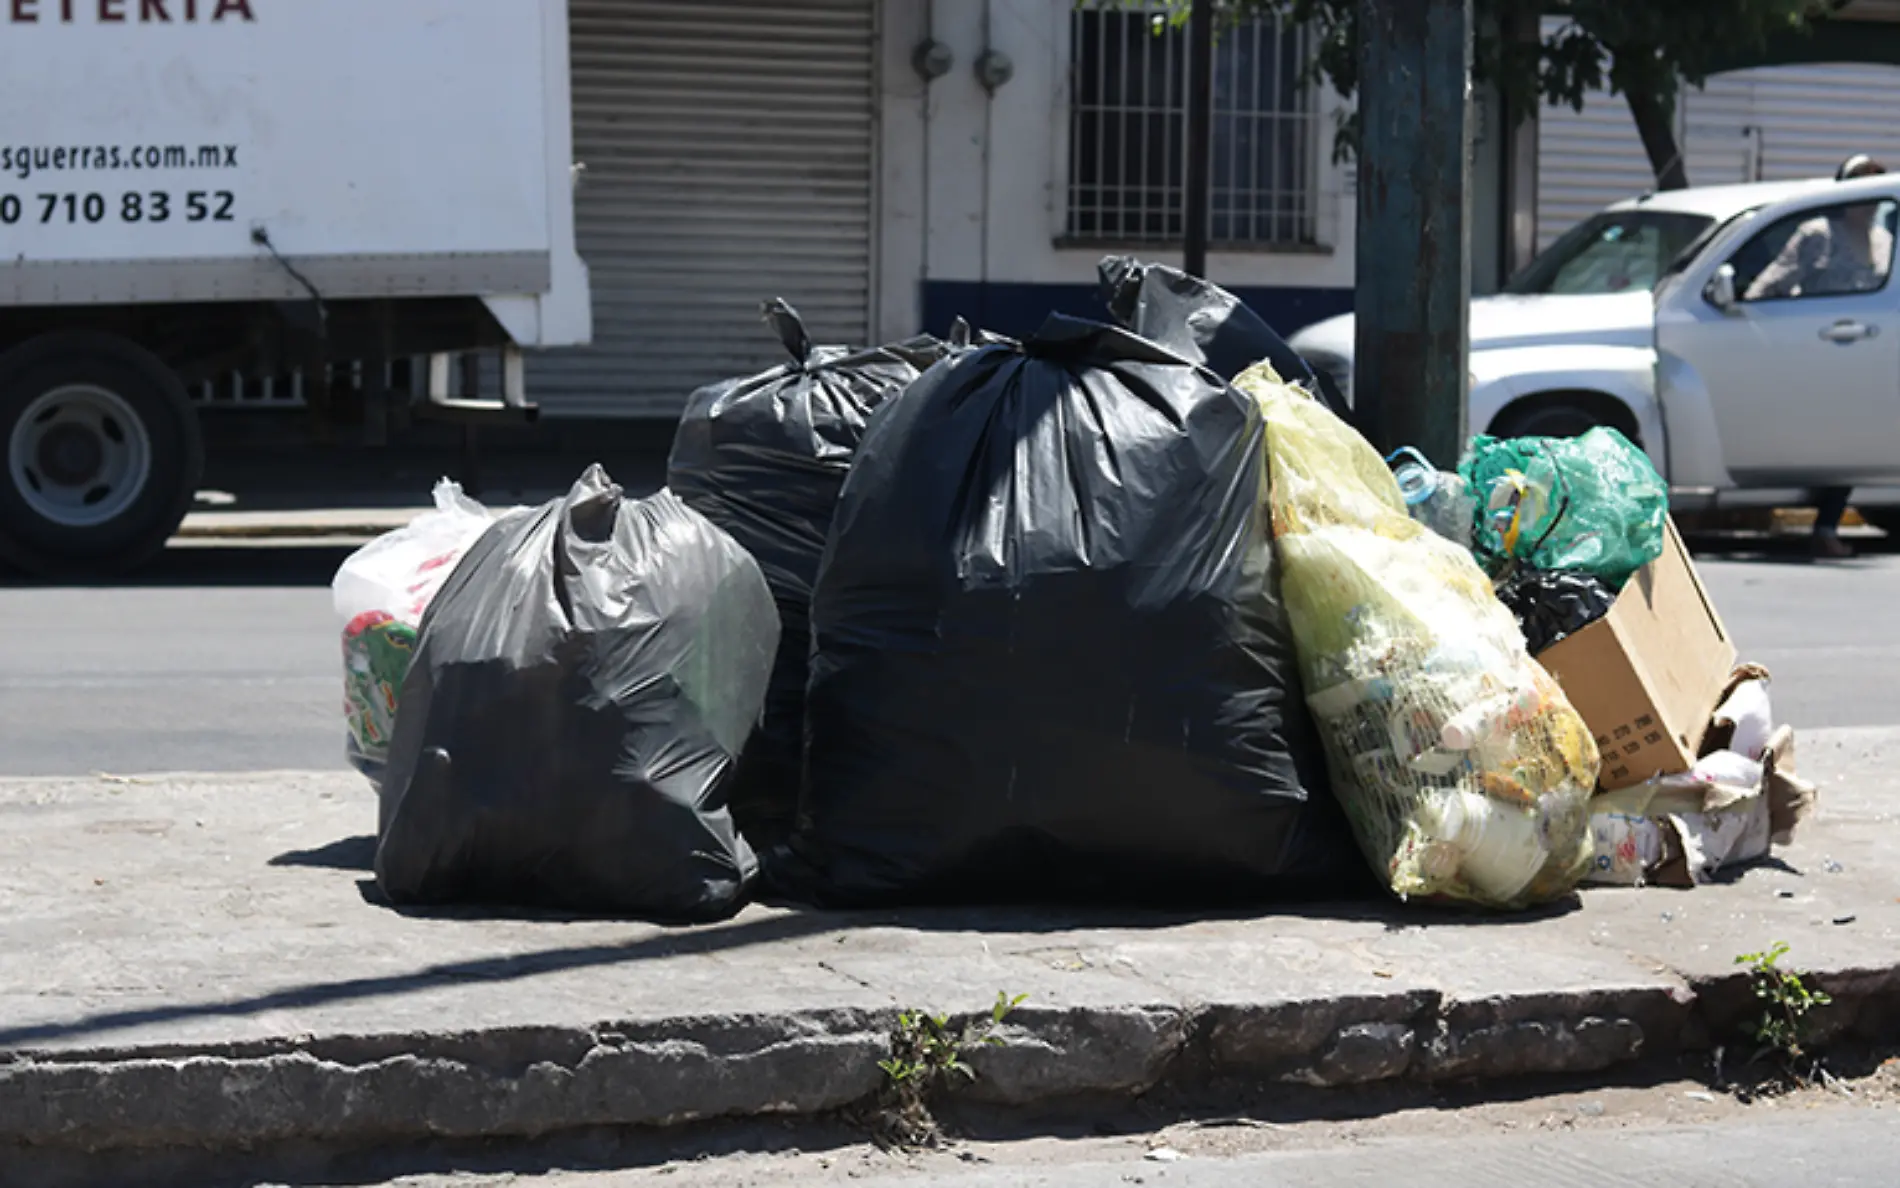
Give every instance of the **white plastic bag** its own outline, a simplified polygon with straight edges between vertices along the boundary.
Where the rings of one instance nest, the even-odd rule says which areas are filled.
[[[1670,818],[1681,840],[1692,878],[1698,883],[1710,882],[1719,871],[1755,861],[1768,855],[1772,848],[1770,813],[1766,796],[1756,796],[1735,810],[1709,814],[1689,814]]]
[[[435,509],[361,547],[344,560],[332,582],[333,604],[342,627],[348,754],[354,765],[374,778],[386,757],[401,688],[423,613],[464,553],[491,524],[490,512],[463,494],[458,483],[443,478],[433,490]]]
[[[1768,680],[1754,679],[1740,682],[1713,714],[1714,724],[1733,726],[1733,735],[1728,748],[1749,760],[1759,760],[1766,748],[1773,730]]]
[[[464,494],[459,484],[446,478],[439,480],[433,491],[434,509],[417,516],[410,523],[374,539],[351,554],[340,567],[332,583],[333,602],[340,621],[344,623],[368,611],[383,611],[415,627],[427,605],[460,556],[491,523],[490,512]]]

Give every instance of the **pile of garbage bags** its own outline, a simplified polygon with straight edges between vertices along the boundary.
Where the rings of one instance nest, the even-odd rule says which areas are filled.
[[[1572,439],[1474,437],[1455,472],[1434,472],[1426,463],[1411,485],[1425,494],[1407,507],[1414,519],[1431,525],[1452,504],[1470,509],[1471,524],[1455,523],[1454,531],[1496,580],[1497,599],[1514,614],[1528,650],[1575,690],[1604,755],[1591,811],[1589,883],[1690,887],[1769,854],[1774,845],[1785,845],[1816,805],[1818,790],[1795,773],[1793,728],[1771,722],[1768,670],[1739,659],[1668,518],[1668,488],[1642,450],[1614,428],[1599,427]]]
[[[1164,266],[1111,256],[1100,267],[1106,322],[1054,315],[1022,342],[969,328],[868,349],[818,345],[783,300],[762,308],[787,362],[694,392],[679,423],[663,491],[632,499],[595,465],[561,498],[492,515],[444,483],[433,511],[349,557],[333,584],[345,655],[347,751],[379,790],[377,885],[392,903],[529,906],[689,923],[728,916],[755,893],[826,906],[993,902],[1256,905],[1381,890],[1399,899],[1514,910],[1565,898],[1585,882],[1692,882],[1762,854],[1812,810],[1816,792],[1792,773],[1792,733],[1767,722],[1766,675],[1686,631],[1701,679],[1734,672],[1686,741],[1679,704],[1602,705],[1607,673],[1640,682],[1644,624],[1671,621],[1693,572],[1667,524],[1667,492],[1639,449],[1610,429],[1571,441],[1475,439],[1455,470],[1409,452],[1381,460],[1279,335],[1227,292]]]

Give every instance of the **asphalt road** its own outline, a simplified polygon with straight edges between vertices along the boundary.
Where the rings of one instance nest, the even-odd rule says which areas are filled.
[[[326,583],[348,550],[340,547],[176,547],[132,585],[71,589],[0,585],[0,776],[207,770],[329,769],[343,766],[339,648]],[[1900,598],[1900,553],[1885,552],[1844,564],[1811,565],[1794,541],[1764,553],[1704,553],[1701,570],[1745,657],[1766,664],[1773,673],[1776,716],[1799,727],[1900,725],[1900,637],[1888,626]]]

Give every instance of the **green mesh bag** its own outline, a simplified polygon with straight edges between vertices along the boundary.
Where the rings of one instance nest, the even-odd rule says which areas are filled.
[[[1473,548],[1495,576],[1519,564],[1550,570],[1579,570],[1594,575],[1618,591],[1635,571],[1662,554],[1669,490],[1645,453],[1614,428],[1597,427],[1576,438],[1473,438],[1458,470],[1479,502],[1479,517]]]

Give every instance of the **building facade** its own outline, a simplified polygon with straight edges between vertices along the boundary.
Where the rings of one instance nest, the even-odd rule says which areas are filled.
[[[1178,261],[1185,176],[1186,36],[1155,27],[1155,12],[1120,0],[570,0],[579,245],[592,273],[596,344],[534,359],[529,386],[550,416],[674,416],[698,384],[771,366],[783,351],[759,322],[759,302],[778,295],[798,307],[816,340],[859,344],[946,329],[954,316],[1003,332],[1028,333],[1049,310],[1096,314],[1095,265],[1111,252]],[[1340,99],[1305,80],[1302,32],[1262,19],[1225,33],[1216,46],[1211,274],[1285,332],[1349,308],[1354,275],[1354,168],[1333,154]],[[1884,117],[1900,96],[1900,67],[1802,62],[1724,74],[1682,104],[1683,137],[1694,182],[1827,172],[1850,151],[1869,151],[1900,163],[1900,135]],[[1495,101],[1480,93],[1474,107],[1472,214],[1474,287],[1495,289],[1511,261],[1606,203],[1649,188],[1649,171],[1621,100],[1596,96],[1582,114],[1547,108],[1534,135],[1504,137]]]
[[[801,0],[795,5],[724,0],[571,0],[578,238],[592,275],[596,344],[535,359],[529,386],[551,416],[672,416],[697,384],[770,366],[782,352],[758,321],[759,302],[778,295],[795,304],[819,341],[862,343],[945,329],[956,315],[1001,331],[1028,332],[1050,309],[1093,313],[1095,265],[1111,251],[1178,259],[1185,160],[1186,38],[1154,30],[1152,14],[1118,3],[1079,8],[1072,0]],[[1304,83],[1300,33],[1267,21],[1224,36],[1217,51],[1212,274],[1289,328],[1348,308],[1352,277],[1352,168],[1332,159],[1337,100]]]

